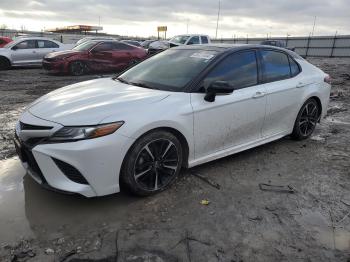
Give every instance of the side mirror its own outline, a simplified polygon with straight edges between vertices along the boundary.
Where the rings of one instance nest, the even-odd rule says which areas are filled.
[[[15,51],[19,48],[17,46],[13,46],[11,49]]]
[[[190,41],[186,44],[188,45],[192,45],[195,44],[191,41]]]
[[[226,81],[214,81],[205,87],[206,93],[204,100],[208,102],[214,102],[217,94],[230,94],[234,91],[234,87],[230,86],[230,84]]]

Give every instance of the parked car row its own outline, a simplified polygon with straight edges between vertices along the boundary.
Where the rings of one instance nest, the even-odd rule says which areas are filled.
[[[69,73],[73,75],[81,75],[89,72],[110,71],[119,71],[144,59],[147,57],[147,53],[145,49],[128,44],[129,43],[113,40],[102,40],[98,41],[87,41],[75,47],[71,50],[50,53],[45,56],[43,60],[43,67],[48,71],[54,73]]]
[[[3,46],[0,50],[0,70],[4,70],[11,67],[22,66],[43,66],[46,71],[53,73],[69,73],[73,75],[82,75],[90,72],[113,71],[120,71],[144,59],[148,56],[161,52],[167,49],[179,46],[192,45],[203,45],[212,43],[208,35],[195,34],[176,35],[168,41],[164,40],[159,41],[153,40],[148,40],[141,42],[134,40],[118,40],[112,37],[104,36],[86,37],[81,39],[75,44],[64,44],[49,38],[39,37],[18,37],[14,40],[4,37],[0,37],[0,47]],[[267,45],[285,48],[294,51],[294,48],[288,48],[285,42],[277,40],[267,40],[260,43],[263,45]]]

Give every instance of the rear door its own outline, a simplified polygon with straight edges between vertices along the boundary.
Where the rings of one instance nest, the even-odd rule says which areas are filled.
[[[208,102],[204,100],[204,93],[191,93],[191,102],[194,113],[194,129],[195,151],[196,158],[200,158],[230,148],[244,144],[248,144],[261,138],[261,130],[265,115],[266,100],[265,93],[265,87],[259,84],[257,60],[255,49],[231,54],[222,61],[205,77],[203,82],[226,81],[236,89],[232,94],[226,95],[217,95],[214,102]]]
[[[37,40],[37,48],[38,46],[37,53],[37,60],[41,62],[44,56],[49,53],[58,51],[60,48],[58,44],[52,41],[46,40]]]
[[[298,65],[289,55],[282,51],[276,50],[270,50],[260,50],[260,56],[262,63],[264,85],[267,93],[267,98],[266,119],[262,131],[262,136],[267,137],[284,133],[291,130],[294,124],[295,118],[299,109],[300,102],[302,98],[302,89],[299,88],[299,81],[300,83],[299,75],[300,69]]]

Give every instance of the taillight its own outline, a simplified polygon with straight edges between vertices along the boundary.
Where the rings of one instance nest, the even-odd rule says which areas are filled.
[[[328,75],[327,74],[324,78],[324,82],[330,84],[331,84],[331,77]]]

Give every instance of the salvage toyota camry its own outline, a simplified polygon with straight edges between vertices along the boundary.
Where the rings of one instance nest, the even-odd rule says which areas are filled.
[[[93,80],[75,84],[53,91],[32,103],[21,116],[16,126],[15,143],[19,157],[30,175],[43,186],[62,191],[81,194],[88,197],[99,196],[119,192],[121,184],[136,194],[144,196],[164,190],[174,182],[182,167],[191,167],[210,161],[290,135],[297,140],[308,138],[313,132],[317,123],[326,114],[331,87],[330,77],[292,51],[269,46],[249,45],[213,45],[197,46],[193,45],[170,49],[138,64],[116,77]]]

